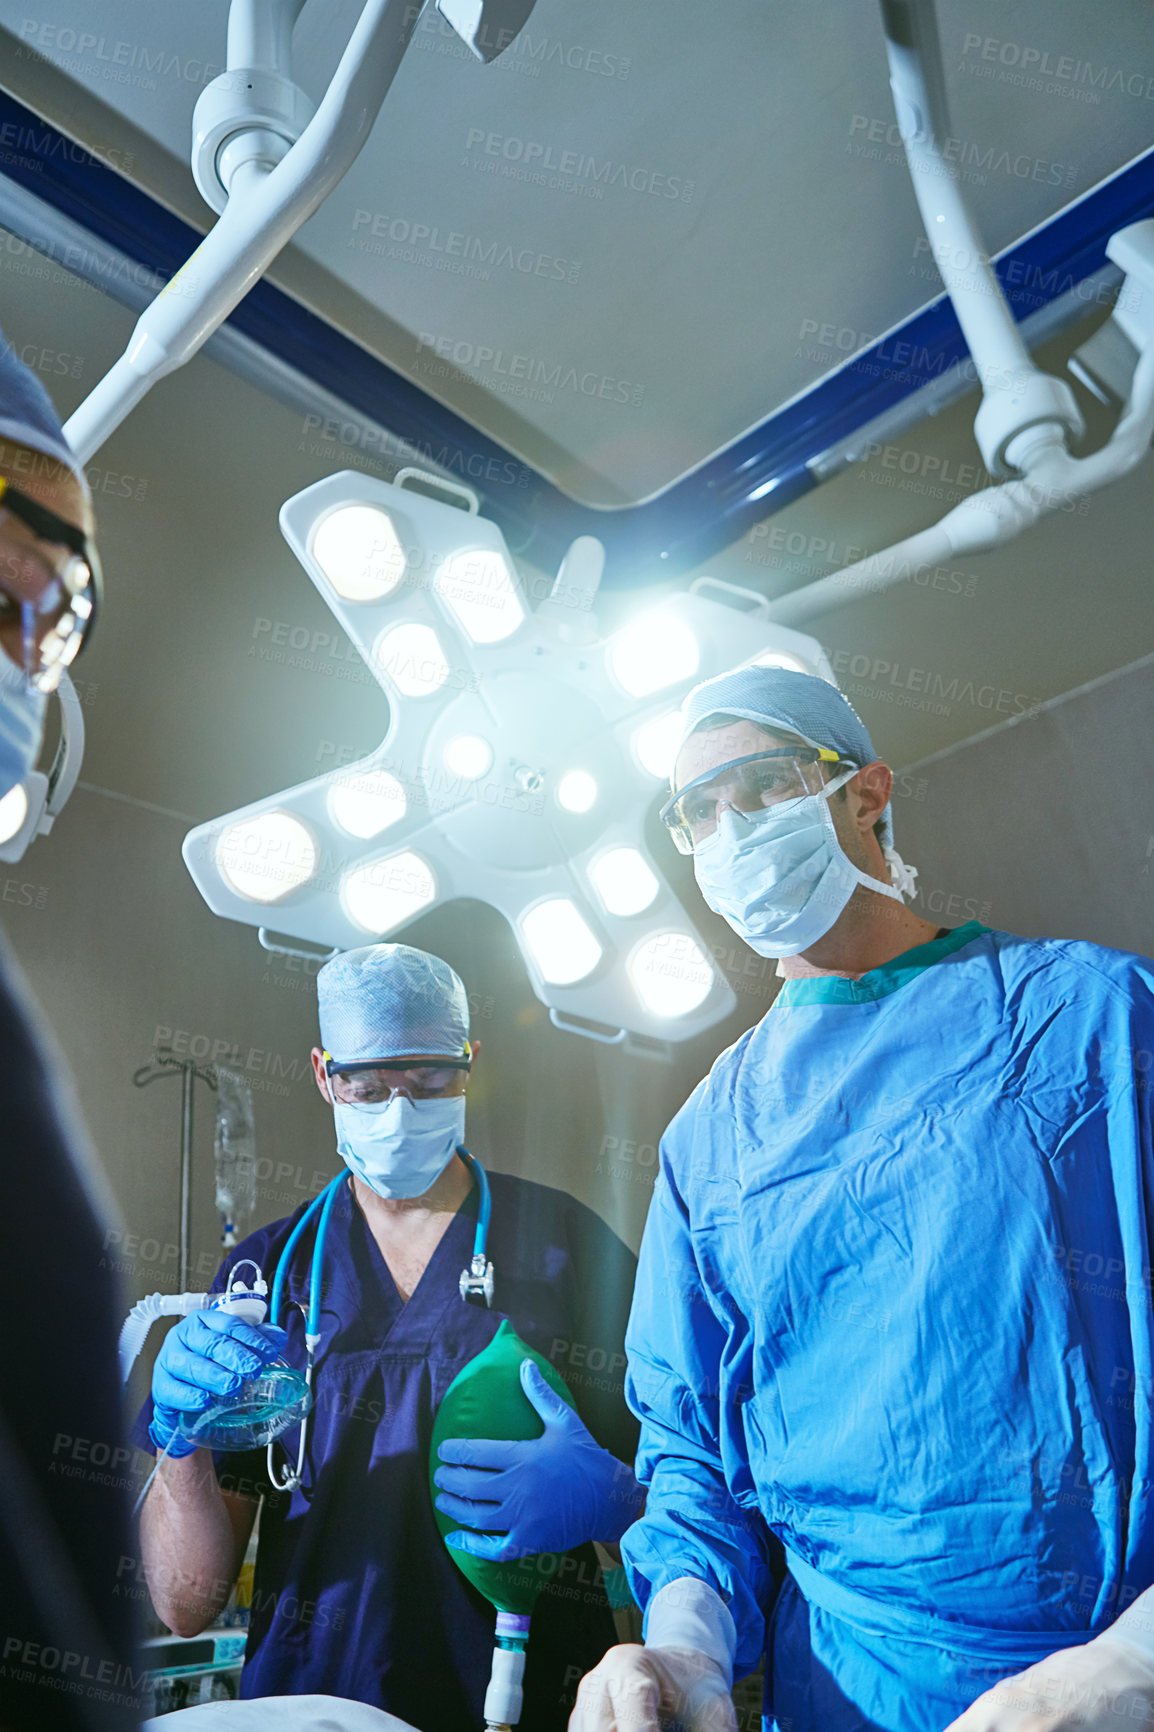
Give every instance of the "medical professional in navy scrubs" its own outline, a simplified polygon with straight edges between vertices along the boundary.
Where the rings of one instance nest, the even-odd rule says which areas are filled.
[[[344,953],[319,970],[318,999],[323,1048],[312,1053],[318,1089],[333,1106],[338,1150],[350,1172],[332,1211],[325,1247],[320,1342],[302,1482],[289,1493],[271,1489],[264,1452],[214,1457],[177,1434],[179,1412],[194,1412],[278,1351],[303,1369],[312,1226],[291,1258],[285,1336],[217,1313],[197,1313],[171,1329],[157,1362],[148,1419],[152,1444],[169,1447],[142,1513],[142,1553],[156,1611],[178,1634],[195,1634],[217,1615],[236,1579],[262,1495],[253,1607],[241,1695],[326,1694],[378,1705],[426,1732],[480,1726],[493,1646],[494,1611],[457,1570],[435,1523],[428,1485],[428,1444],[437,1407],[459,1370],[490,1342],[504,1318],[567,1376],[578,1410],[571,1412],[530,1369],[522,1381],[545,1426],[499,1473],[488,1470],[485,1445],[456,1444],[438,1475],[441,1506],[474,1530],[461,1539],[483,1556],[559,1554],[543,1568],[550,1581],[534,1615],[521,1726],[528,1732],[565,1726],[580,1674],[616,1640],[592,1540],[613,1545],[638,1512],[642,1498],[631,1468],[637,1434],[623,1400],[624,1332],[635,1272],[634,1256],[594,1212],[556,1189],[500,1173],[491,1174],[492,1212],[487,1251],[496,1273],[492,1309],[463,1300],[458,1281],[473,1257],[478,1181],[463,1155],[466,1087],[480,1043],[470,1043],[466,989],[447,963],[406,945],[382,944]],[[234,1262],[253,1257],[269,1279],[300,1212],[251,1234],[219,1272],[218,1289]],[[274,1445],[279,1479],[297,1457],[296,1430]]]

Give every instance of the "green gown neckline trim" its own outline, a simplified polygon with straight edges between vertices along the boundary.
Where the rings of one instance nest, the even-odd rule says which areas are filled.
[[[990,929],[974,919],[943,935],[901,953],[855,980],[835,976],[786,980],[771,1009],[823,1004],[848,1005],[873,1002],[902,988],[922,973]]]

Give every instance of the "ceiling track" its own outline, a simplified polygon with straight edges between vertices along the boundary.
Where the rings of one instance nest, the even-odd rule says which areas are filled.
[[[268,280],[260,280],[236,308],[214,341],[214,354],[256,382],[266,356],[280,396],[322,407],[337,405],[402,444],[397,466],[417,455],[475,488],[512,549],[542,569],[554,570],[577,535],[595,534],[608,550],[603,589],[634,589],[690,571],[737,540],[758,522],[819,485],[832,468],[821,460],[917,393],[937,406],[966,389],[969,357],[952,307],[945,295],[916,313],[663,491],[635,505],[597,509],[569,496],[552,481]],[[203,239],[200,232],[8,93],[0,90],[0,139],[19,142],[2,153],[4,178],[89,236],[91,248],[48,249],[61,265],[108,291],[118,275],[106,265],[110,253],[138,273],[137,286],[171,278]],[[1069,320],[1093,308],[1076,292],[1107,267],[1105,245],[1114,231],[1154,213],[1154,155],[1151,148],[997,256],[994,267],[1018,323],[1051,332],[1062,309]],[[0,221],[35,247],[37,234],[20,232],[19,206],[0,200]]]

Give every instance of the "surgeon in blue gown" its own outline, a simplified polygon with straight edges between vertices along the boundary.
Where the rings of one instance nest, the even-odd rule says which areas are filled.
[[[323,1049],[312,1053],[319,1088],[334,1107],[338,1149],[350,1171],[332,1212],[325,1250],[321,1336],[303,1482],[292,1492],[276,1492],[268,1482],[264,1452],[213,1456],[174,1435],[179,1412],[194,1412],[278,1350],[302,1368],[312,1228],[293,1256],[288,1286],[287,1337],[212,1313],[185,1319],[165,1338],[143,1420],[155,1445],[189,1453],[163,1462],[142,1513],[142,1556],[156,1609],[175,1632],[193,1635],[211,1620],[231,1592],[262,1496],[251,1625],[240,1692],[247,1697],[313,1693],[354,1699],[389,1711],[425,1732],[479,1727],[493,1649],[494,1611],[457,1570],[436,1525],[427,1480],[433,1416],[455,1375],[492,1340],[504,1318],[567,1377],[578,1409],[574,1416],[531,1369],[522,1380],[544,1423],[542,1438],[513,1448],[517,1459],[497,1473],[480,1445],[457,1440],[438,1474],[441,1502],[468,1527],[467,1548],[495,1557],[541,1552],[546,1589],[534,1614],[521,1725],[529,1732],[564,1726],[580,1676],[616,1638],[593,1540],[612,1546],[638,1511],[641,1495],[631,1467],[637,1430],[623,1400],[624,1330],[635,1269],[633,1255],[591,1210],[553,1188],[494,1172],[488,1254],[496,1274],[492,1309],[463,1300],[458,1279],[472,1258],[478,1199],[473,1177],[456,1149],[464,1142],[465,1087],[479,1044],[468,1040],[468,1003],[461,980],[443,961],[411,947],[386,943],[344,953],[317,974]],[[213,1284],[220,1290],[232,1265],[253,1257],[270,1280],[298,1213],[252,1234],[233,1253]],[[297,1456],[297,1431],[275,1444],[279,1479]]]
[[[1154,1511],[1151,1488],[1154,993],[1149,963],[1083,942],[1025,939],[977,924],[937,930],[902,904],[913,875],[891,848],[890,775],[851,708],[829,683],[788,671],[749,667],[702,684],[687,697],[667,824],[693,863],[704,899],[786,978],[771,1010],[720,1057],[667,1129],[628,1332],[628,1399],[643,1424],[638,1466],[648,1505],[621,1543],[633,1590],[646,1611],[645,1648],[616,1648],[582,1685],[572,1725],[582,1732],[643,1731],[674,1710],[691,1727],[732,1728],[729,1682],[766,1661],[766,1726],[780,1732],[1043,1732],[1154,1725]]]

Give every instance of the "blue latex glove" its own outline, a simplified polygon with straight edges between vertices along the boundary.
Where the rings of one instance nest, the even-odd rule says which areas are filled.
[[[546,1427],[541,1437],[526,1441],[451,1439],[441,1442],[434,1482],[442,1492],[435,1507],[455,1520],[481,1532],[448,1534],[447,1545],[481,1558],[502,1561],[538,1552],[562,1552],[591,1539],[614,1543],[637,1516],[643,1495],[631,1470],[598,1445],[575,1411],[554,1392],[531,1359],[521,1364],[521,1386]]]
[[[148,1432],[154,1444],[174,1459],[188,1455],[198,1447],[178,1430],[179,1414],[199,1414],[219,1396],[231,1394],[280,1353],[287,1338],[284,1330],[268,1325],[254,1326],[224,1311],[213,1309],[193,1311],[169,1330],[155,1364],[152,1382],[154,1410]]]

